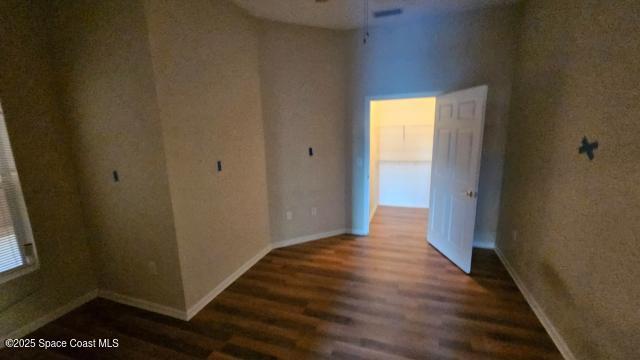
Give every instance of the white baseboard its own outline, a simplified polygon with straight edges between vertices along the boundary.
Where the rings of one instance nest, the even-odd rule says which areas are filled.
[[[351,232],[350,229],[338,229],[332,231],[307,235],[291,239],[286,240],[278,241],[273,244],[273,248],[280,248],[290,246],[307,242],[317,240],[334,236],[346,234]]]
[[[540,306],[519,276],[500,250],[496,246],[495,251],[501,261],[511,276],[528,303],[541,323],[562,355],[567,360],[575,360],[576,358],[568,346],[566,342],[559,333],[556,328]]]
[[[98,290],[98,297],[104,298],[115,302],[139,308],[145,310],[165,315],[182,320],[187,320],[187,315],[185,311],[171,307],[140,299],[129,296],[106,290]]]
[[[105,290],[94,290],[72,300],[66,304],[43,316],[1,337],[2,340],[9,338],[20,338],[34,331],[52,321],[66,314],[97,297],[101,297],[116,302],[136,307],[145,310],[165,315],[182,320],[189,320],[244,273],[273,249],[284,247],[347,233],[358,234],[358,229],[340,229],[333,231],[309,235],[278,242],[265,247],[224,280],[194,305],[185,311]],[[544,312],[500,250],[496,246],[495,251],[528,303],[565,359],[570,360],[576,359],[566,343],[550,320]],[[4,347],[4,340],[0,344],[0,348]]]
[[[206,295],[195,304],[188,309],[186,313],[186,320],[190,320],[192,318],[209,303],[243,274],[270,252],[273,249],[285,247],[330,237],[344,234],[350,232],[349,229],[339,229],[327,232],[308,235],[286,240],[276,242],[271,245],[265,247],[245,263],[233,273],[226,278]]]
[[[98,290],[93,290],[72,300],[58,308],[39,318],[5,335],[0,336],[1,340],[0,349],[4,347],[4,340],[10,338],[20,338],[59,318],[86,303],[96,298],[98,294]]]
[[[348,233],[355,233],[350,229],[341,229],[332,231],[304,236],[279,242],[266,246],[234,272],[226,278],[206,295],[186,311],[121,294],[107,290],[94,290],[82,296],[75,299],[46,315],[2,337],[2,339],[11,338],[18,338],[28,334],[84,304],[98,297],[145,310],[182,320],[189,320],[230,285],[266,255],[273,249],[284,247],[343,234]],[[3,340],[0,348],[4,346]]]
[[[190,320],[194,316],[223,291],[243,274],[248,270],[272,250],[273,246],[268,245],[246,262],[239,268],[225,279],[195,304],[188,309],[186,313],[186,320]]]

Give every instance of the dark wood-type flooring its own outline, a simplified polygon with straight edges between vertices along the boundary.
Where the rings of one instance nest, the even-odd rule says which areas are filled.
[[[466,275],[425,242],[427,210],[380,207],[372,222],[370,237],[338,236],[272,251],[221,294],[190,321],[186,322],[100,299],[95,300],[30,334],[30,338],[59,339],[119,338],[119,348],[113,349],[0,350],[0,358],[140,358],[184,359],[188,358],[297,359],[333,358],[352,359],[557,359],[561,356],[493,251],[475,249],[472,275]]]

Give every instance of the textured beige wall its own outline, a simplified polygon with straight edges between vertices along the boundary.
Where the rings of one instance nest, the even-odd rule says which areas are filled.
[[[193,305],[248,260],[269,245],[269,235],[264,134],[260,91],[256,22],[227,1],[170,1],[148,0],[146,4],[150,43],[162,124],[174,215],[178,240],[187,307]],[[223,172],[216,173],[216,163],[220,159],[223,163]]]
[[[353,213],[352,224],[356,231],[363,227],[361,209],[364,178],[364,120],[365,97],[396,94],[446,92],[484,84],[489,86],[483,148],[482,154],[475,241],[492,245],[497,228],[507,119],[510,97],[513,60],[516,44],[516,32],[519,13],[515,7],[497,7],[486,9],[428,17],[423,20],[401,25],[371,28],[368,43],[363,45],[360,31],[352,31],[349,47],[351,61],[348,146],[350,187],[348,215]]]
[[[347,93],[346,33],[266,21],[262,21],[260,28],[260,68],[266,137],[269,201],[272,240],[276,242],[307,235],[344,229],[346,225],[345,133]],[[291,211],[293,216],[291,220],[286,219],[286,211]],[[313,147],[314,157],[308,155],[308,147]],[[317,215],[312,215],[312,207],[317,208]]]
[[[0,285],[0,337],[16,330],[98,287],[91,262],[72,160],[67,124],[55,104],[55,93],[52,83],[52,70],[47,59],[45,31],[42,25],[46,13],[32,2],[6,0],[0,2],[0,97],[31,223],[40,261],[40,270]]]
[[[115,0],[106,2],[83,1],[60,2],[55,10],[55,41],[52,47],[59,79],[62,106],[73,124],[74,148],[83,203],[96,260],[99,265],[99,284],[101,289],[183,310],[184,303],[177,247],[158,108],[155,92],[143,3],[136,1]],[[115,183],[112,178],[113,169],[119,172],[120,182]],[[157,275],[150,269],[149,262],[156,262]]]
[[[640,214],[640,144],[640,87],[640,2],[633,0],[612,2],[539,0],[528,2],[526,7],[507,148],[507,161],[498,246],[558,330],[578,359],[638,359],[640,339]],[[584,134],[601,145],[593,162],[578,153],[577,149]]]

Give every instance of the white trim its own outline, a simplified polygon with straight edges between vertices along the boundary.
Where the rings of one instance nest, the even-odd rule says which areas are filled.
[[[362,235],[368,235],[369,231],[369,222],[365,222],[369,218],[370,196],[370,151],[370,107],[371,101],[397,99],[406,99],[436,97],[443,93],[440,91],[431,91],[429,92],[418,92],[406,93],[386,94],[366,95],[364,98],[364,117],[362,126],[364,127],[364,135],[361,141],[360,146],[364,149],[362,162],[363,166],[363,174],[360,189],[354,189],[354,191],[362,191],[362,199],[360,203],[353,206],[352,213],[355,214],[360,210],[358,216],[363,228],[358,230],[355,234]]]
[[[377,211],[378,205],[375,205],[373,211],[370,211],[369,224],[370,224],[374,216],[376,211]]]
[[[93,290],[72,300],[71,300],[65,304],[35,320],[34,320],[23,326],[7,334],[0,337],[1,338],[0,349],[4,347],[4,340],[8,338],[20,338],[61,317],[88,302],[96,298],[98,294],[98,290]]]
[[[495,251],[501,261],[511,276],[528,303],[541,323],[564,358],[568,360],[575,360],[576,358],[568,346],[566,342],[559,333],[551,321],[547,316],[544,311],[527,288],[524,283],[498,247],[496,247]]]
[[[39,269],[39,261],[35,262],[37,263],[22,265],[4,272],[0,273],[0,284],[4,283],[22,276],[26,275]],[[21,246],[23,245],[18,245]]]
[[[273,249],[272,245],[267,245],[254,256],[246,262],[239,268],[220,283],[213,289],[187,310],[186,315],[186,320],[190,320],[194,316],[216,297],[229,286]]]
[[[234,272],[226,278],[212,290],[186,311],[121,294],[107,290],[94,290],[82,296],[72,300],[59,308],[28,324],[2,337],[2,340],[9,338],[18,338],[26,335],[49,323],[84,304],[98,297],[142,309],[148,311],[172,317],[178,319],[188,321],[230,285],[272,250],[274,249],[349,233],[357,233],[352,229],[340,229],[328,232],[309,235],[283,241],[272,244],[266,246]],[[0,348],[4,347],[4,341],[1,342]]]
[[[279,248],[349,233],[356,234],[362,231],[355,229],[340,229],[328,232],[309,235],[277,242],[265,247],[224,280],[194,305],[185,311],[105,290],[94,290],[74,299],[45,315],[1,337],[0,349],[4,347],[4,339],[11,338],[20,338],[59,318],[90,301],[98,297],[104,298],[115,302],[133,306],[145,310],[165,315],[182,320],[189,320],[243,274],[259,261],[273,249]],[[511,276],[528,303],[565,359],[570,360],[576,359],[567,344],[518,275],[515,270],[504,256],[499,248],[495,247],[495,252]]]
[[[286,240],[278,241],[273,244],[273,248],[275,249],[290,246],[307,242],[326,238],[339,235],[342,235],[350,232],[349,229],[338,229],[332,231],[321,233],[312,234]]]
[[[98,292],[98,297],[110,300],[119,303],[139,308],[145,310],[165,315],[182,320],[188,320],[185,311],[164,305],[158,304],[153,302],[132,297],[107,290],[100,289]]]
[[[276,242],[265,247],[245,263],[233,273],[226,278],[207,294],[203,297],[195,304],[188,309],[186,313],[186,320],[190,320],[192,318],[201,310],[254,265],[258,262],[272,250],[275,249],[294,245],[344,234],[349,233],[351,229],[339,229],[327,232],[308,235],[286,240]]]

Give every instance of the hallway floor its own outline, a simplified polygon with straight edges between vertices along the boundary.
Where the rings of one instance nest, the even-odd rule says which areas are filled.
[[[62,349],[0,350],[0,357],[47,358],[155,358],[178,359],[186,358],[299,359],[311,358],[390,359],[561,359],[560,354],[493,251],[475,249],[472,275],[466,275],[425,242],[427,210],[380,207],[373,220],[369,237],[338,236],[272,251],[188,322],[178,320],[100,299],[95,300],[31,334],[26,338],[64,339],[118,338],[118,349]]]

